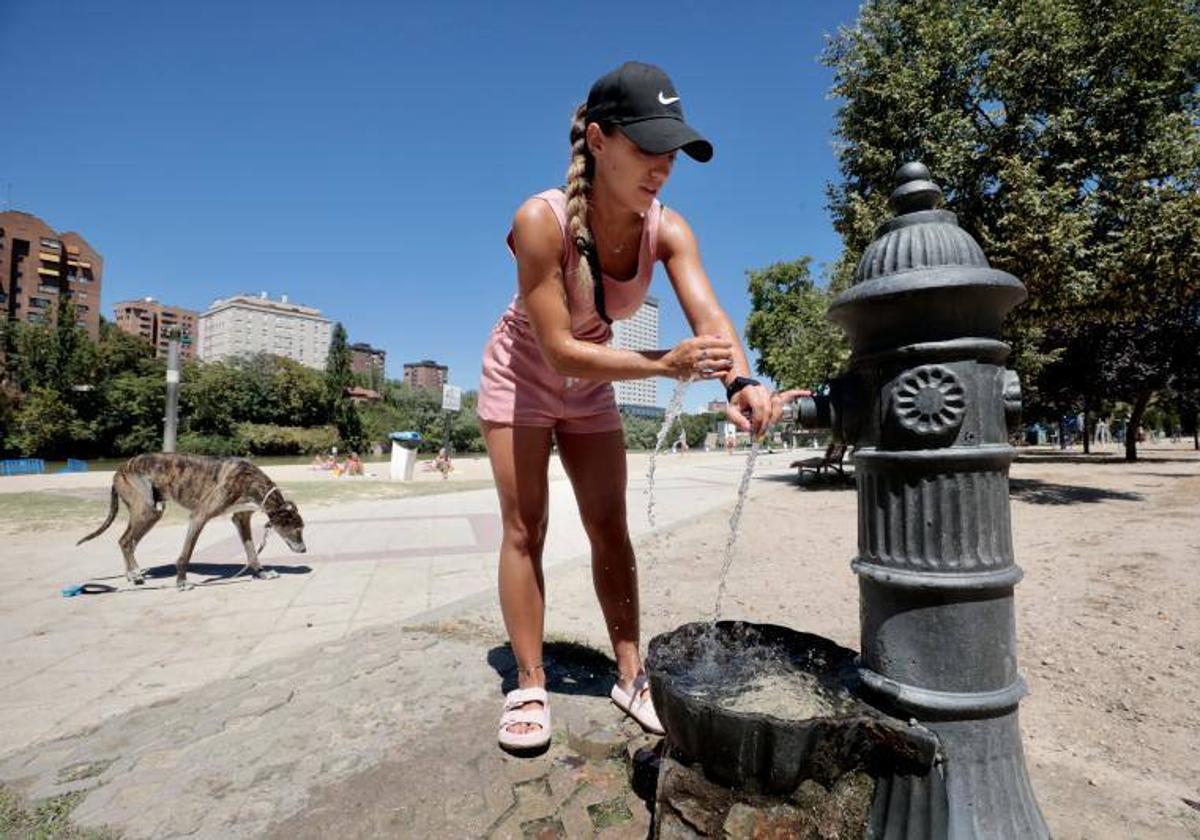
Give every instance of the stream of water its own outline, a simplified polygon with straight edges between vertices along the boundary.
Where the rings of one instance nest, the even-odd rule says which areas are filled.
[[[663,423],[658,432],[654,449],[648,458],[646,495],[648,496],[647,511],[648,520],[652,528],[656,526],[655,513],[654,480],[656,465],[656,458],[676,420],[682,412],[685,393],[690,381],[686,380],[678,380],[665,412]]]
[[[744,470],[738,488],[735,506],[730,519],[730,532],[725,545],[713,620],[714,622],[720,618],[723,598],[725,592],[727,575],[732,564],[733,554],[748,489],[760,448],[760,440],[753,439],[748,453]],[[657,455],[663,447],[673,425],[682,412],[685,393],[691,380],[679,380],[676,385],[665,412],[664,420],[658,432],[654,449],[649,456],[647,468],[647,482],[645,493],[647,497],[647,517],[652,528],[656,526],[654,486]]]
[[[714,623],[720,618],[728,574],[734,557],[733,551],[738,534],[740,522],[750,482],[760,447],[760,442],[756,437],[752,442],[742,477],[738,489],[736,502],[730,520],[730,531],[725,546],[713,619]]]

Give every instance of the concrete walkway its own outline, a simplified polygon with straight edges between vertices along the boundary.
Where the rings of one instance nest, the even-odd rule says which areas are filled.
[[[170,699],[213,682],[249,674],[260,666],[368,628],[427,623],[494,600],[495,565],[501,531],[495,491],[486,489],[440,495],[348,503],[305,510],[308,554],[292,555],[277,537],[268,543],[263,562],[281,573],[277,580],[218,579],[236,572],[244,560],[231,524],[215,521],[204,531],[192,561],[191,580],[212,582],[188,592],[175,591],[173,561],[183,537],[183,526],[159,524],[139,546],[140,565],[154,574],[144,587],[131,587],[120,575],[123,568],[116,542],[125,514],[102,537],[76,548],[73,541],[95,525],[89,522],[62,522],[62,529],[10,539],[0,563],[7,585],[0,593],[0,754],[90,726],[129,710]],[[659,528],[666,529],[703,512],[731,505],[745,458],[695,453],[659,459],[656,514]],[[552,480],[546,569],[582,560],[589,552],[568,482]],[[629,508],[634,539],[647,535],[644,455],[630,458]],[[63,585],[92,579],[120,587],[116,593],[64,598],[58,592]],[[79,484],[106,487],[102,474],[39,476],[41,490]],[[758,474],[786,471],[786,453],[760,457]]]

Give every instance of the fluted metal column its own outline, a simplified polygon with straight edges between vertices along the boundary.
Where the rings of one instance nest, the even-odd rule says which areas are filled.
[[[861,680],[869,696],[882,708],[930,727],[942,742],[942,761],[933,777],[885,777],[878,786],[871,825],[872,836],[888,838],[1036,838],[1049,836],[1028,781],[1016,713],[1026,687],[1017,670],[1013,591],[1022,574],[1013,557],[1007,475],[1013,452],[1007,442],[1006,415],[1019,408],[1019,385],[1004,365],[1010,348],[999,339],[1005,314],[1027,296],[1023,285],[1012,275],[992,269],[977,242],[957,225],[955,214],[937,208],[942,194],[922,164],[905,165],[891,203],[897,215],[882,226],[858,265],[854,286],[834,300],[828,315],[848,332],[853,350],[849,374],[839,385],[843,434],[856,444],[859,546],[853,565],[861,584]]]

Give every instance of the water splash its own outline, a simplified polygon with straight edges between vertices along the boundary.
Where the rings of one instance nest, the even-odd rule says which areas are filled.
[[[730,532],[725,546],[713,618],[714,622],[720,618],[723,598],[726,590],[727,576],[733,560],[733,550],[738,534],[740,522],[752,473],[759,453],[760,443],[757,438],[753,438],[737,493],[737,500],[730,519]]]
[[[726,710],[744,713],[768,714],[786,720],[801,720],[844,713],[852,707],[853,701],[842,687],[839,671],[821,649],[765,634],[759,626],[742,622],[714,623],[703,622],[677,631],[658,643],[656,655],[658,672],[686,694]]]
[[[655,513],[654,480],[657,455],[662,448],[667,437],[675,421],[682,412],[684,396],[690,380],[678,380],[665,412],[663,423],[658,432],[654,449],[649,458],[647,469],[647,485],[644,492],[648,496],[647,509],[647,515],[651,527],[656,527]]]

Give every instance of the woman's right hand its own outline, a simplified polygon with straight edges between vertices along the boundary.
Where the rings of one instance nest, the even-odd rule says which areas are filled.
[[[659,359],[664,368],[664,375],[680,380],[699,379],[713,379],[725,375],[733,366],[733,344],[728,339],[718,336],[699,336],[683,340]]]

